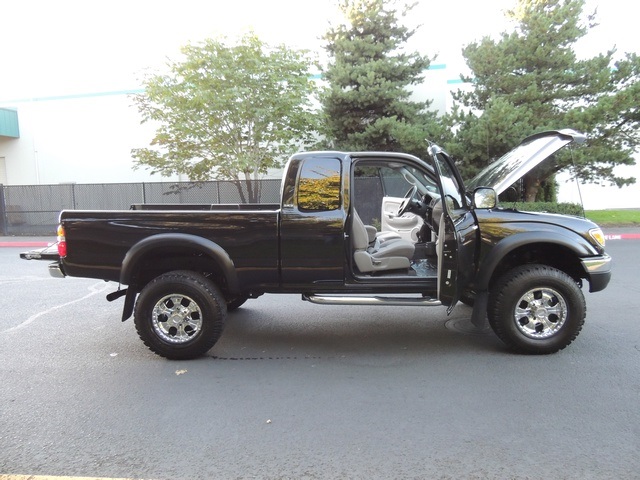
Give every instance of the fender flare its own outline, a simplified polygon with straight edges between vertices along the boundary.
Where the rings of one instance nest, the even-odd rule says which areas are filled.
[[[514,250],[521,247],[532,244],[549,244],[561,246],[568,249],[578,257],[584,257],[596,255],[593,248],[587,240],[577,235],[566,236],[557,232],[540,231],[518,233],[508,236],[498,242],[491,250],[488,255],[484,258],[477,274],[475,283],[477,291],[487,291],[489,287],[489,283],[494,272],[500,262],[507,255]]]
[[[210,240],[195,235],[178,233],[167,233],[147,237],[132,246],[126,254],[121,265],[120,276],[120,283],[128,285],[137,270],[140,259],[150,252],[157,248],[176,247],[186,247],[200,251],[215,261],[220,268],[227,282],[227,287],[231,293],[239,293],[239,283],[237,274],[234,263],[225,250],[218,244]]]

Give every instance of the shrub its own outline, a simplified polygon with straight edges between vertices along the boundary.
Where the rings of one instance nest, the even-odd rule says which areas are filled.
[[[552,202],[524,202],[512,205],[519,210],[523,211],[540,212],[552,213],[577,216],[584,217],[584,211],[581,205],[577,204],[564,202],[560,203]]]

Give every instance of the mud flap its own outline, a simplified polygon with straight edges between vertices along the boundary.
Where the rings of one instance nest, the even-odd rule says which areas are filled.
[[[122,322],[126,321],[126,320],[132,316],[134,310],[135,302],[136,297],[138,292],[131,288],[128,288],[127,291],[124,304],[122,316]]]
[[[487,316],[488,296],[488,291],[483,291],[477,293],[474,300],[473,310],[471,320],[471,322],[477,329],[482,330],[486,329],[488,326]]]

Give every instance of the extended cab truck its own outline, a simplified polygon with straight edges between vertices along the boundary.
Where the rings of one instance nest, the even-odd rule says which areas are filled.
[[[110,301],[125,295],[122,321],[132,315],[140,338],[155,354],[174,359],[194,358],[208,351],[221,336],[227,312],[264,293],[300,293],[305,300],[322,304],[447,306],[450,311],[459,300],[473,305],[472,321],[479,327],[487,320],[496,334],[513,350],[528,353],[553,353],[570,344],[580,332],[587,313],[581,283],[586,280],[592,293],[606,288],[610,278],[610,257],[605,253],[603,232],[593,223],[582,218],[519,211],[497,206],[497,196],[532,168],[570,142],[583,142],[585,137],[572,130],[544,132],[530,137],[465,185],[447,153],[435,145],[429,147],[429,161],[398,153],[308,152],[291,156],[284,173],[280,205],[181,205],[163,206],[135,205],[127,211],[61,211],[57,253],[31,252],[20,254],[24,258],[55,259],[49,270],[55,276],[74,276],[109,280],[127,286],[106,296]],[[373,205],[380,216],[380,229],[364,223],[360,213]],[[364,194],[358,186],[365,179],[378,185]]]

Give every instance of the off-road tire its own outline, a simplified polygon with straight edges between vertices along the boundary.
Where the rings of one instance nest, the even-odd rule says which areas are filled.
[[[577,337],[583,326],[586,314],[586,305],[583,293],[575,280],[564,272],[546,265],[523,265],[504,274],[491,289],[489,300],[488,315],[489,322],[496,335],[509,347],[518,353],[537,354],[547,354],[554,353],[566,347]]]
[[[222,334],[227,311],[225,301],[217,286],[210,280],[198,273],[190,271],[173,271],[159,276],[144,287],[136,301],[134,321],[138,334],[148,348],[155,353],[169,359],[191,359],[201,356],[213,347]]]

